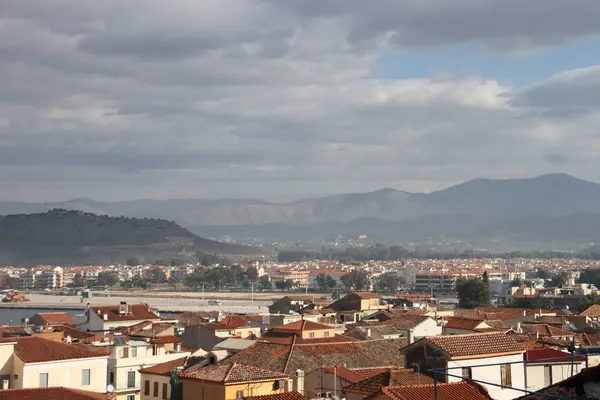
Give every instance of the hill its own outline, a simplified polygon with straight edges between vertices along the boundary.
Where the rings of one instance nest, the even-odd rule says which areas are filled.
[[[142,262],[151,262],[158,259],[167,260],[178,258],[194,262],[205,253],[226,255],[235,254],[257,254],[260,249],[223,243],[201,238],[195,235],[173,222],[161,219],[117,217],[59,209],[54,209],[46,213],[30,214],[17,214],[0,217],[0,262],[7,264],[25,265],[43,263],[68,264],[111,264],[124,263],[133,256]]]

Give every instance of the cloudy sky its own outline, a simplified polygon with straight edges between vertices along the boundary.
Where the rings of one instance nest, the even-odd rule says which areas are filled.
[[[0,13],[0,198],[36,201],[89,197],[97,199],[257,197],[282,200],[317,195],[392,187],[412,191],[430,191],[476,177],[526,177],[551,172],[565,172],[600,182],[600,0],[215,0],[1,0]]]

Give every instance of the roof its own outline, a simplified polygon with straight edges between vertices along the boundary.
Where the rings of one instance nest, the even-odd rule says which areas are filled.
[[[189,357],[183,357],[178,359],[155,365],[151,367],[140,369],[139,372],[148,374],[157,375],[169,376],[173,368],[184,367],[188,358]]]
[[[428,341],[437,347],[443,350],[453,358],[462,357],[500,355],[500,354],[523,353],[525,348],[515,340],[503,333],[477,333],[475,334],[470,334],[443,336],[436,336],[426,337],[416,342],[418,343],[424,340]]]
[[[159,316],[144,304],[129,304],[131,311],[130,313],[121,314],[119,313],[120,307],[119,305],[113,306],[91,307],[91,311],[97,314],[102,318],[106,313],[107,317],[106,322],[132,321],[137,320],[141,321],[148,320],[160,320]]]
[[[26,337],[19,338],[15,347],[15,353],[24,363],[32,363],[54,361],[87,358],[92,358],[106,356],[106,352],[93,351],[88,349],[84,346],[72,345],[49,340],[38,337]]]
[[[431,318],[424,315],[410,315],[406,313],[398,312],[394,311],[392,312],[387,312],[380,314],[376,316],[380,322],[376,323],[376,325],[389,325],[397,329],[409,329],[414,328],[425,321]]]
[[[64,336],[70,336],[71,338],[78,339],[82,339],[89,338],[97,336],[93,333],[83,331],[67,325],[61,325],[54,328],[56,332],[57,331],[63,332]],[[101,334],[97,335],[100,337],[103,335]]]
[[[492,400],[485,388],[477,383],[465,381],[451,383],[441,383],[437,384],[437,400]],[[382,388],[380,392],[392,400],[403,400],[430,399],[434,399],[434,384],[426,385],[394,386]]]
[[[330,373],[334,374],[343,379],[349,382],[354,383],[359,382],[365,379],[366,377],[354,371],[343,366],[328,366],[326,367],[322,367],[321,369]]]
[[[289,392],[285,393],[280,393],[267,395],[257,396],[243,397],[243,399],[248,400],[306,400],[306,397],[297,392]]]
[[[347,392],[356,393],[368,396],[378,391],[383,387],[396,386],[432,384],[433,378],[417,372],[412,369],[397,369],[395,370],[390,370],[345,387],[342,391]]]
[[[180,338],[175,336],[170,335],[172,336],[164,336],[155,338],[150,340],[150,343],[155,344],[160,344],[177,343],[181,343],[184,341]]]
[[[181,314],[175,317],[181,325],[197,325],[201,323],[206,322],[206,319],[211,319],[216,318],[220,315],[218,311],[196,311],[194,312],[187,312]]]
[[[212,349],[223,349],[238,350],[242,350],[250,346],[256,342],[254,340],[234,338],[228,338],[216,344]]]
[[[345,335],[362,339],[380,339],[387,335],[401,335],[401,332],[389,325],[376,325],[372,326],[359,326],[346,332]]]
[[[571,357],[571,354],[558,350],[546,347],[541,348],[531,349],[527,349],[525,353],[525,361],[536,363],[570,363],[572,359],[577,362],[585,361],[585,357],[581,356]]]
[[[355,338],[343,335],[334,334],[333,336],[312,338],[303,338],[294,332],[279,332],[270,330],[262,334],[258,340],[260,341],[283,344],[313,344],[336,343],[352,342],[360,340],[360,339]]]
[[[356,293],[351,293],[337,300],[329,305],[328,307],[332,309],[337,312],[342,311],[348,311],[361,310],[361,300],[370,299],[378,299],[381,297],[373,293],[367,292],[354,292]]]
[[[37,313],[34,317],[34,319],[36,315],[40,317],[47,325],[62,325],[60,324],[73,325],[73,319],[72,315],[66,312],[55,312],[53,313]]]
[[[295,375],[297,369],[301,369],[308,373],[318,369],[323,366],[344,365],[348,368],[358,368],[377,367],[383,365],[404,366],[404,356],[400,351],[407,343],[407,339],[384,339],[382,340],[356,341],[341,343],[313,344],[284,344],[264,342],[260,341],[224,361],[229,363],[234,362],[257,366],[268,370],[281,372],[291,376]]]
[[[0,390],[0,400],[75,400],[112,400],[116,398],[116,394],[107,394],[85,391],[62,387],[46,387],[44,388],[10,389]]]
[[[188,373],[184,372],[181,376],[187,378],[221,382],[226,384],[230,383],[249,382],[271,380],[286,379],[289,377],[285,374],[280,372],[267,370],[256,366],[246,365],[235,362],[230,364],[222,363],[224,364],[211,365]]]
[[[332,326],[307,320],[302,319],[297,321],[286,324],[272,328],[271,330],[274,331],[295,332],[299,332],[309,330],[330,330],[335,328]]]
[[[600,317],[600,305],[595,304],[593,305],[592,305],[578,315],[580,315],[585,316],[591,318],[596,318]]]
[[[484,321],[470,318],[458,317],[449,317],[445,326],[446,329],[451,329],[466,330],[475,331],[481,325],[486,323]]]
[[[570,331],[559,328],[551,325],[545,324],[521,324],[521,327],[524,332],[538,332],[542,336],[571,336],[575,335],[575,332]]]

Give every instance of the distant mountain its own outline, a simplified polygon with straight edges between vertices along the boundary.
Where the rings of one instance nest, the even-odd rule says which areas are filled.
[[[213,237],[229,235],[235,238],[269,237],[274,239],[305,240],[349,234],[366,234],[393,240],[421,241],[425,238],[476,238],[480,240],[497,236],[514,238],[516,230],[531,232],[529,236],[556,237],[557,233],[549,233],[544,227],[551,223],[566,224],[573,233],[570,237],[585,240],[595,238],[595,226],[588,221],[580,220],[575,216],[600,213],[600,185],[565,174],[549,174],[533,178],[521,179],[476,179],[428,194],[406,192],[388,188],[366,193],[352,193],[305,199],[287,203],[271,203],[263,200],[249,199],[197,200],[142,200],[111,202],[99,202],[88,199],[80,199],[52,204],[34,203],[0,202],[0,214],[40,212],[53,207],[61,207],[114,216],[162,218],[172,220],[197,234]]]
[[[152,262],[158,260],[182,259],[195,262],[205,253],[226,254],[256,254],[261,252],[255,248],[223,243],[201,238],[195,235],[173,222],[160,219],[113,217],[82,212],[54,209],[46,213],[30,214],[17,214],[0,217],[0,263],[22,265],[42,263],[70,264],[93,263],[110,264],[125,263],[127,259],[134,257],[143,262]]]

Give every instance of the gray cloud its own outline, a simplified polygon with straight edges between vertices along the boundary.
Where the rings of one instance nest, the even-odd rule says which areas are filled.
[[[387,185],[409,190],[428,190],[477,176],[520,176],[546,172],[549,164],[564,166],[568,172],[599,180],[585,173],[598,165],[600,109],[597,68],[562,73],[532,86],[517,88],[480,77],[432,77],[420,79],[379,80],[370,78],[371,68],[385,45],[401,49],[476,43],[494,51],[530,51],[595,36],[600,29],[596,23],[600,6],[596,1],[567,2],[555,0],[540,2],[465,0],[457,2],[382,0],[374,3],[355,0],[190,0],[174,2],[131,0],[94,2],[69,0],[19,2],[5,0],[0,21],[0,181],[10,198],[49,199],[76,196],[103,198],[167,197],[296,197],[340,191],[373,190]]]

